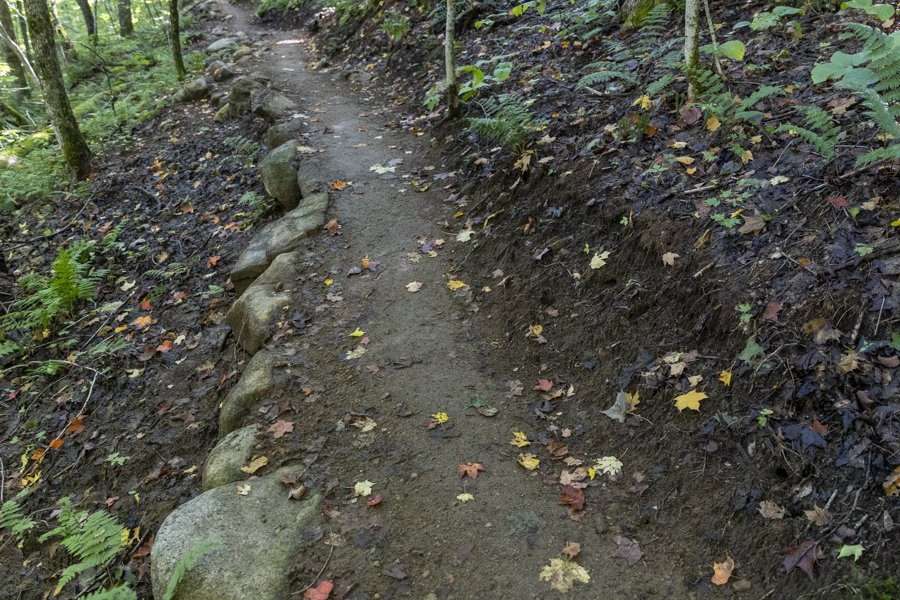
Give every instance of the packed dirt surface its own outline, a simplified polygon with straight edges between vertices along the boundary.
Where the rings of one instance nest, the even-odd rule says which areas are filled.
[[[277,88],[299,103],[310,125],[306,143],[317,151],[309,160],[322,180],[349,182],[345,190],[333,193],[334,213],[342,228],[324,253],[314,248],[316,267],[309,272],[301,333],[314,396],[281,418],[297,421],[291,441],[301,447],[300,453],[274,441],[272,451],[285,461],[305,456],[301,449],[315,439],[325,439],[307,476],[319,487],[334,482],[328,499],[330,522],[324,542],[310,547],[297,572],[298,585],[313,579],[335,547],[323,577],[336,579],[338,597],[358,598],[436,595],[440,598],[545,597],[548,591],[537,575],[570,541],[582,545],[580,561],[605,593],[618,598],[687,598],[676,563],[663,553],[645,553],[643,569],[629,569],[623,559],[614,559],[617,535],[628,535],[598,510],[572,518],[560,503],[557,483],[516,464],[520,449],[510,444],[514,431],[530,431],[526,398],[510,396],[509,380],[535,381],[541,373],[531,369],[499,374],[486,367],[492,344],[474,329],[465,300],[470,290],[448,291],[454,261],[463,258],[466,249],[451,250],[450,232],[440,225],[450,207],[446,202],[456,181],[422,139],[385,128],[392,111],[373,99],[361,100],[334,76],[310,71],[303,45],[295,32],[265,33],[273,53],[259,65]],[[354,482],[369,480],[383,501],[375,507],[351,499]],[[485,469],[475,478],[460,478],[458,465],[479,462]],[[231,7],[234,28],[255,31],[241,10]],[[426,427],[432,415],[444,411],[450,420],[432,429]],[[482,416],[476,408],[480,401],[498,410],[495,416]],[[378,426],[367,432],[352,426],[372,418]],[[343,359],[356,348],[367,349],[358,359]],[[365,332],[364,343],[348,335],[358,328]],[[367,256],[370,267],[353,276]],[[464,503],[456,498],[468,492],[475,499]],[[283,397],[288,404],[299,390],[290,390]],[[371,169],[378,164],[390,170],[380,175]],[[408,291],[413,281],[422,284],[418,292]]]

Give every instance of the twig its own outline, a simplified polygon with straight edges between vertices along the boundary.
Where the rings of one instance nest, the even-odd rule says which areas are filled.
[[[0,503],[1,505],[4,501],[5,477],[5,469],[3,460],[1,455],[0,457]]]
[[[714,63],[718,74],[723,80],[727,80],[719,59],[719,48],[715,32],[715,28],[711,16],[710,6],[708,0],[704,0],[704,5],[707,22],[713,47],[713,51]]]
[[[329,554],[325,562],[311,583],[310,583],[305,587],[294,594],[302,594],[307,590],[313,587],[322,575],[327,567],[334,552],[335,545],[331,544]]]
[[[5,242],[0,242],[0,247],[4,246],[9,249],[33,243],[40,240],[53,238],[69,229],[78,219],[93,199],[93,195],[91,195],[85,202],[83,206],[69,222],[68,224],[52,233],[36,236],[32,238],[15,240],[9,240]]]

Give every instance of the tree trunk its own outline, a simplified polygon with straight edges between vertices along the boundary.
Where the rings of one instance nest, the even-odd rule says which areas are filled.
[[[28,27],[33,43],[35,68],[41,81],[46,108],[60,144],[65,162],[77,178],[82,179],[90,175],[91,163],[90,151],[82,135],[68,99],[61,69],[56,54],[56,47],[47,0],[24,0]]]
[[[92,38],[96,38],[97,33],[94,13],[91,7],[89,0],[76,0],[84,19],[88,35]]]
[[[132,15],[131,0],[118,0],[117,7],[120,35],[124,37],[131,36],[134,32],[133,20]]]
[[[26,23],[24,7],[22,0],[17,0],[18,23],[21,37],[23,41],[23,46],[27,55],[30,56],[32,53],[31,43],[27,28],[27,23]]]
[[[454,0],[446,0],[445,41],[444,39],[445,51],[445,72],[448,113],[450,117],[456,116],[459,111],[459,89],[456,72],[456,66],[454,46],[455,36],[455,11]]]
[[[20,96],[27,95],[29,89],[24,66],[20,58],[21,49],[18,45],[12,15],[7,0],[0,0],[0,46],[2,46],[4,60],[10,68],[16,81],[17,89],[16,96]]]
[[[186,73],[186,69],[183,60],[180,37],[179,12],[179,4],[178,0],[169,0],[170,38],[171,47],[175,69],[178,80],[184,80]]]
[[[692,101],[696,95],[695,82],[695,72],[699,65],[699,34],[700,4],[701,0],[685,0],[685,33],[684,56],[685,66],[688,78],[688,100]]]

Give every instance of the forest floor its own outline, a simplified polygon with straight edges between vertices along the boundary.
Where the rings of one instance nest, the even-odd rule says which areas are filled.
[[[585,278],[613,290],[634,268],[636,280],[604,307],[565,292],[558,279],[549,287],[543,257],[558,250],[565,231],[540,244],[516,242],[520,222],[475,250],[486,223],[467,222],[480,203],[459,163],[464,152],[449,148],[388,93],[363,62],[330,68],[307,31],[270,29],[239,7],[223,4],[228,20],[208,23],[207,42],[232,32],[245,31],[261,52],[243,68],[269,77],[273,86],[300,105],[308,167],[331,186],[330,227],[301,246],[304,268],[298,306],[269,343],[298,345],[303,368],[292,385],[266,398],[255,417],[265,432],[257,452],[269,458],[265,473],[289,462],[307,464],[304,483],[323,494],[324,528],[299,557],[290,576],[297,591],[320,579],[335,581],[335,598],[544,598],[557,595],[538,575],[555,559],[583,567],[591,582],[576,584],[573,596],[631,599],[712,598],[849,598],[868,583],[896,574],[896,503],[885,497],[868,461],[848,472],[817,464],[806,452],[834,436],[813,411],[748,413],[730,393],[732,369],[743,397],[755,394],[750,370],[730,358],[744,347],[732,306],[719,304],[734,291],[726,277],[697,282],[711,256],[680,262],[675,276],[658,256],[693,242],[697,233],[651,213],[621,248],[621,264],[602,277],[586,271]],[[220,124],[208,103],[180,104],[134,131],[135,145],[103,156],[89,195],[19,227],[12,267],[42,262],[62,237],[103,238],[117,231],[104,255],[119,277],[99,294],[102,303],[124,302],[72,328],[70,352],[83,351],[96,338],[125,339],[135,348],[123,356],[73,359],[65,375],[24,389],[4,385],[1,454],[10,491],[19,480],[39,475],[28,506],[38,511],[65,494],[115,513],[133,530],[133,549],[125,565],[147,598],[148,553],[158,526],[171,510],[200,492],[199,469],[216,440],[216,408],[247,360],[222,321],[235,295],[226,275],[258,225],[274,212],[241,202],[248,192],[262,193],[254,168],[264,123],[250,116]],[[0,546],[0,580],[17,582],[9,598],[43,598],[62,557],[6,544]],[[698,386],[666,381],[680,375],[707,379],[710,403],[729,393],[718,410],[676,412],[669,400]],[[858,291],[843,296],[802,312],[811,319],[827,309],[848,319],[815,328],[851,331],[861,304]],[[524,185],[532,195],[578,197],[580,191],[545,178]],[[647,347],[661,330],[695,325],[693,353],[675,333],[658,347]],[[615,390],[637,390],[640,402],[603,414],[616,400]],[[838,547],[862,543],[867,552],[859,564],[835,556]],[[724,587],[712,583],[713,564],[735,560]],[[41,430],[65,443],[41,453]],[[372,483],[366,502],[353,493],[358,482]],[[641,293],[653,278],[664,283],[647,299]],[[609,209],[593,218],[614,223],[620,211]],[[511,181],[481,191],[501,197]],[[885,345],[879,365],[896,370]],[[713,297],[693,301],[703,285]],[[766,416],[786,427],[766,427]],[[561,258],[556,270],[571,277]],[[619,315],[602,323],[599,313]]]

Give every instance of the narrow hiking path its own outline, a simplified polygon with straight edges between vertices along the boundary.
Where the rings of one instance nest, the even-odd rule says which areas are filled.
[[[560,502],[558,469],[528,471],[517,463],[518,456],[550,440],[532,438],[528,407],[541,396],[530,388],[542,374],[535,369],[511,366],[509,373],[493,373],[486,365],[492,342],[471,327],[467,288],[448,290],[454,265],[467,251],[442,224],[454,210],[450,200],[457,182],[425,139],[385,127],[393,114],[374,94],[354,91],[338,73],[311,71],[301,32],[272,32],[256,27],[243,9],[223,3],[231,31],[243,31],[264,42],[260,57],[243,67],[268,78],[274,88],[298,104],[304,125],[302,144],[312,149],[301,157],[301,171],[323,182],[345,182],[332,187],[330,217],[341,223],[340,235],[312,237],[301,250],[303,288],[291,314],[298,334],[275,335],[268,348],[288,347],[302,357],[303,371],[290,385],[277,389],[255,415],[264,431],[276,420],[294,424],[290,435],[269,436],[261,445],[272,466],[294,462],[307,463],[302,482],[322,496],[323,521],[293,565],[294,592],[319,579],[335,580],[335,597],[540,598],[556,595],[538,574],[570,541],[581,545],[577,560],[590,574],[591,582],[575,591],[595,598],[686,598],[677,557],[665,555],[665,540],[641,538],[639,530],[621,527],[615,511],[639,511],[635,506],[597,504],[573,514]],[[479,462],[485,469],[474,478],[461,478],[458,465]],[[526,432],[534,446],[521,448],[511,445],[514,431]],[[354,498],[355,482],[373,482],[371,496]],[[426,427],[432,414],[444,412],[450,419],[440,426]],[[497,409],[495,416],[484,416],[476,408],[480,404]],[[603,482],[592,482],[594,498],[602,495]],[[266,561],[266,556],[243,556],[245,561]],[[643,557],[630,540],[640,538]],[[415,281],[422,286],[414,293],[407,286]],[[358,328],[365,337],[350,336]]]

